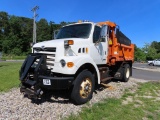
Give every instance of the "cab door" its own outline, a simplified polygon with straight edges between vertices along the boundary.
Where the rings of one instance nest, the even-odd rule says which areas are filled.
[[[108,50],[109,49],[108,46],[109,32],[108,26],[107,25],[103,25],[101,29],[100,36],[100,42],[103,46],[104,50],[103,59],[103,63],[105,60],[105,64],[107,62]]]
[[[108,32],[107,31],[107,27],[103,28],[104,27],[97,26],[95,25],[93,36],[93,44],[92,55],[91,55],[94,60],[96,63],[97,64],[106,64],[106,61],[108,53],[108,44],[107,35],[105,36],[101,36],[102,32],[103,29],[103,32]],[[104,30],[105,28],[105,31]]]

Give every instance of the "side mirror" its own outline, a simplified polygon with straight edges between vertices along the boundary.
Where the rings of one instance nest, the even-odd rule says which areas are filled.
[[[56,39],[57,35],[59,31],[60,30],[55,30],[53,35],[53,39]]]
[[[105,38],[107,35],[108,26],[107,25],[103,25],[101,29],[100,36],[101,38]]]
[[[105,42],[106,41],[106,37],[108,33],[108,26],[107,25],[103,25],[100,32],[100,36],[101,42]]]
[[[32,46],[36,43],[32,42],[30,43],[30,47],[34,47]]]

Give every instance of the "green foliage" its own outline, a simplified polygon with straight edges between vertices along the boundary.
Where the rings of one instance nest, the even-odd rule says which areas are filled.
[[[155,58],[158,59],[160,59],[160,42],[154,41],[151,43],[151,47],[154,48],[155,48],[156,52]]]
[[[22,64],[21,62],[0,62],[0,75],[1,73],[0,78],[0,92],[5,91],[7,91],[14,87],[18,87],[19,83],[20,85],[19,76],[19,71]]]
[[[146,43],[143,48],[138,48],[135,44],[135,61],[142,61],[149,60],[160,59],[160,42],[153,41],[153,42],[150,43],[152,44]]]
[[[26,57],[26,55],[22,56],[9,55],[2,55],[4,56],[0,59],[5,60],[24,60]]]
[[[159,43],[154,41],[150,44],[146,43],[142,49],[142,50],[146,55],[146,60],[148,60],[159,59],[160,57],[160,48],[158,48],[158,44],[156,45],[155,43]]]
[[[37,24],[37,42],[38,42],[51,39],[51,35],[49,34],[50,32],[49,26],[47,20],[45,19],[40,19],[39,23],[38,21]]]
[[[4,12],[0,12],[0,51],[2,51],[2,44],[4,38],[6,38],[4,37],[8,35],[9,27],[9,21],[8,23],[9,17],[8,13]]]
[[[22,55],[25,53],[28,53],[28,51],[30,48],[30,44],[32,41],[32,20],[28,18],[23,17],[9,16],[8,19],[8,29],[5,29],[4,33],[5,32],[7,31],[7,34],[4,34],[2,39],[1,37],[0,39],[2,47],[2,52],[5,54]],[[5,24],[2,24],[2,27],[4,27],[3,25]]]
[[[157,53],[160,53],[160,42],[154,41],[151,43],[151,47],[156,49]]]
[[[145,61],[146,59],[146,54],[141,50],[143,49],[138,48],[135,44],[135,49],[134,47],[135,51],[134,57],[135,61]]]

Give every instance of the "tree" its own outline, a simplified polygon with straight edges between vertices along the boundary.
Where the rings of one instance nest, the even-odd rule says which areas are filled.
[[[67,25],[67,22],[62,21],[61,23],[60,21],[60,25],[63,26]]]
[[[146,55],[146,60],[151,60],[156,59],[157,54],[157,50],[149,44],[147,42],[142,49]]]
[[[51,38],[50,33],[50,29],[48,23],[46,19],[39,19],[41,20],[37,22],[37,42],[44,41],[45,40],[49,40]]]
[[[54,31],[58,30],[62,27],[61,26],[60,24],[56,24],[52,21],[49,22],[50,32],[50,39],[53,39],[54,37]]]
[[[32,41],[32,28],[33,30],[32,24],[33,24],[31,19],[29,18],[13,16],[9,16],[7,13],[1,12],[0,13],[0,19],[1,17],[0,24],[1,25],[0,28],[1,28],[0,33],[0,51],[1,49],[3,53],[8,54],[13,54],[18,55],[27,54],[30,50],[30,44]]]
[[[158,54],[159,52],[160,54],[160,42],[154,41],[151,43],[151,47],[156,49]]]
[[[134,57],[135,61],[145,61],[146,59],[146,54],[141,50],[143,49],[139,48],[135,45],[135,49],[134,47],[135,51]]]
[[[0,12],[0,51],[2,51],[2,44],[4,38],[6,38],[4,37],[8,35],[9,31],[9,24],[8,19],[9,21],[9,17],[8,13],[4,12]]]

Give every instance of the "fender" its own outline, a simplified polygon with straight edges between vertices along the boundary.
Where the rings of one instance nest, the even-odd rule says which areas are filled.
[[[98,84],[100,84],[100,76],[99,71],[97,66],[91,57],[87,56],[83,57],[82,56],[80,60],[79,58],[79,61],[75,64],[77,64],[77,68],[79,68],[75,71],[77,72],[80,67],[87,63],[89,63],[94,66],[94,67],[96,71],[98,80]]]

